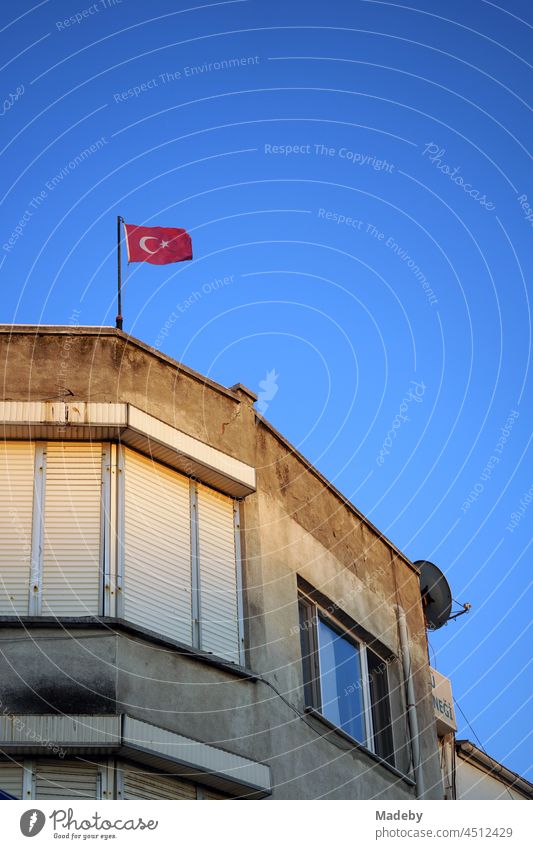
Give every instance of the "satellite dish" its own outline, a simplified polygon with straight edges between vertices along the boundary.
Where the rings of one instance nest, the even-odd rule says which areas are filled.
[[[443,626],[450,618],[452,606],[452,596],[449,584],[443,572],[435,565],[429,561],[419,560],[414,562],[420,571],[420,588],[425,618],[429,630],[436,630]]]

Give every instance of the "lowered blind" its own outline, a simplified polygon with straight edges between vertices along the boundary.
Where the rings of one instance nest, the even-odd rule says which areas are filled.
[[[125,449],[123,474],[114,475],[109,460],[102,462],[108,447],[100,443],[52,442],[35,447],[31,442],[5,442],[0,447],[0,615],[30,613],[65,617],[95,615],[103,613],[104,536],[108,547],[106,564],[114,564],[112,521],[103,508],[118,503],[121,541],[119,552],[122,607],[119,615],[140,626],[190,645],[194,645],[234,662],[239,662],[239,612],[233,500],[202,485],[192,484],[184,476],[133,451]],[[192,564],[192,532],[198,553]],[[36,587],[29,607],[30,577]],[[34,483],[36,449],[40,467]],[[116,479],[123,481],[115,491]],[[195,623],[193,627],[193,591]],[[191,495],[194,514],[191,518]]]
[[[99,795],[99,774],[97,765],[75,761],[51,760],[38,760],[35,766],[35,798],[43,800],[66,800],[80,798],[98,799]]]
[[[125,451],[125,521],[124,544],[124,578],[123,593],[125,618],[146,628],[189,644],[192,638],[191,597],[191,554],[189,488],[188,480],[175,472],[130,450]]]
[[[33,482],[34,474],[34,445],[28,442],[4,442],[0,446],[0,615],[28,615],[28,601],[32,536]]]
[[[168,775],[163,775],[125,765],[123,771],[124,800],[192,800],[196,799],[196,788],[194,784]]]
[[[79,443],[48,443],[47,447],[44,510],[44,536],[42,613],[63,616],[97,615],[100,611],[101,581],[100,529],[102,476],[102,448],[101,444]]]
[[[23,767],[19,764],[10,762],[6,763],[0,763],[0,790],[5,792],[18,799],[22,799],[23,777]]]
[[[198,549],[200,584],[200,619],[201,633],[200,646],[204,651],[211,652],[233,662],[239,663],[239,640],[236,561],[233,504],[231,499],[199,484],[198,489]]]

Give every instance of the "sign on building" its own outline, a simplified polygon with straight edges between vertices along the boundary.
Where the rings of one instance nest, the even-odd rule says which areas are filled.
[[[439,736],[443,736],[452,732],[457,731],[457,726],[450,680],[434,669],[430,667],[430,671],[434,712],[437,722],[437,731]]]

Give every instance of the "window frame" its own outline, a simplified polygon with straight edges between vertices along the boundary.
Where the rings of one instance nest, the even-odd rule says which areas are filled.
[[[395,750],[392,729],[392,716],[388,669],[389,662],[378,653],[375,648],[344,625],[323,605],[299,587],[298,594],[298,605],[305,708],[316,712],[328,723],[390,765],[395,768]],[[322,693],[318,625],[320,619],[340,637],[358,649],[360,665],[362,702],[365,736],[365,740],[358,740],[341,726],[333,722],[324,712],[322,701]],[[368,663],[368,650],[385,665],[383,671],[387,698],[386,709],[389,721],[383,728],[376,727],[374,718],[375,706],[372,700],[371,681]],[[389,735],[390,751],[384,754],[378,752],[376,742],[379,735],[384,733]],[[303,610],[307,614],[304,622],[302,619]]]

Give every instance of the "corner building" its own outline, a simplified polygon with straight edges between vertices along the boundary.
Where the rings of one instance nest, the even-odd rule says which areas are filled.
[[[9,797],[29,799],[235,799],[388,799],[443,798],[422,605],[416,567],[254,410],[255,395],[240,384],[226,389],[120,331],[107,327],[0,326],[0,357],[2,379],[0,477],[0,789]],[[409,685],[415,702],[408,711]]]

